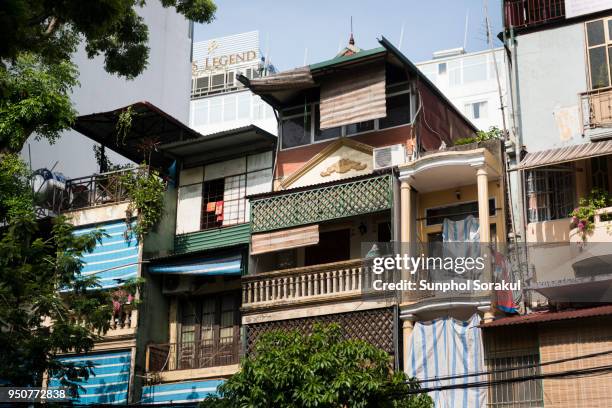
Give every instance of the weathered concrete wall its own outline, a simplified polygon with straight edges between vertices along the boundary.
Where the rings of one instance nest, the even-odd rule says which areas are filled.
[[[582,143],[589,140],[582,137],[580,114],[580,99],[579,94],[587,90],[587,66],[583,22],[572,25],[535,32],[518,36],[517,53],[518,81],[520,98],[523,141],[529,152]]]

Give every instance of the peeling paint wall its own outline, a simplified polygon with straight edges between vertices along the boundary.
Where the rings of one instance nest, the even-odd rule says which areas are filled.
[[[585,52],[584,23],[575,24],[521,35],[517,37],[518,84],[520,97],[522,130],[524,144],[530,152],[577,144],[589,141],[582,134],[580,115],[580,93],[587,91],[587,65]]]

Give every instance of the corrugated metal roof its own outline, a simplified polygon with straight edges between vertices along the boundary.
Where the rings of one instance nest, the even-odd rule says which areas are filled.
[[[314,87],[315,85],[311,72],[308,66],[306,66],[259,78],[250,80],[242,75],[238,75],[237,79],[254,92],[268,92],[288,90],[296,90]]]
[[[537,312],[521,316],[501,318],[487,323],[481,324],[479,327],[486,328],[526,324],[532,324],[556,321],[573,319],[600,316],[612,315],[612,305],[606,305],[597,307],[591,308],[553,312],[548,311],[544,312]]]
[[[605,140],[605,141],[585,143],[577,145],[528,153],[519,164],[518,169],[526,169],[557,164],[604,155],[612,154],[612,140]]]

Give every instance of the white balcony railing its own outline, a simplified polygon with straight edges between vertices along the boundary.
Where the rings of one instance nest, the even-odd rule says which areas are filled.
[[[330,299],[338,300],[361,296],[366,288],[371,288],[372,282],[375,276],[371,272],[371,267],[362,259],[357,259],[320,265],[295,268],[247,276],[243,277],[243,295],[242,304],[243,310],[303,302],[313,302]]]

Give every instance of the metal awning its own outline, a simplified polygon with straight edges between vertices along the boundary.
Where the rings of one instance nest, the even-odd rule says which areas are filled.
[[[162,154],[157,147],[159,145],[201,137],[201,134],[197,132],[149,102],[144,101],[135,103],[115,110],[79,116],[72,127],[78,132],[118,153],[123,156],[137,163],[142,162],[145,158],[145,146],[152,144],[156,147],[150,153],[149,165],[162,169],[166,169],[173,163],[173,159]],[[131,124],[124,135],[118,135],[117,124],[121,113],[125,111],[130,108],[132,112]]]
[[[274,149],[277,137],[274,135],[254,125],[249,125],[242,127],[223,131],[187,140],[173,142],[159,146],[159,151],[170,157],[181,160],[184,167],[190,167],[202,164],[211,160],[221,160],[235,157],[260,150]]]
[[[612,140],[605,140],[605,141],[585,143],[577,145],[528,153],[523,159],[517,167],[517,169],[522,170],[533,168],[558,164],[605,155],[612,154]]]
[[[202,275],[241,275],[242,271],[242,255],[238,252],[237,254],[221,257],[211,257],[192,259],[180,262],[152,265],[148,267],[149,273],[156,274]]]

